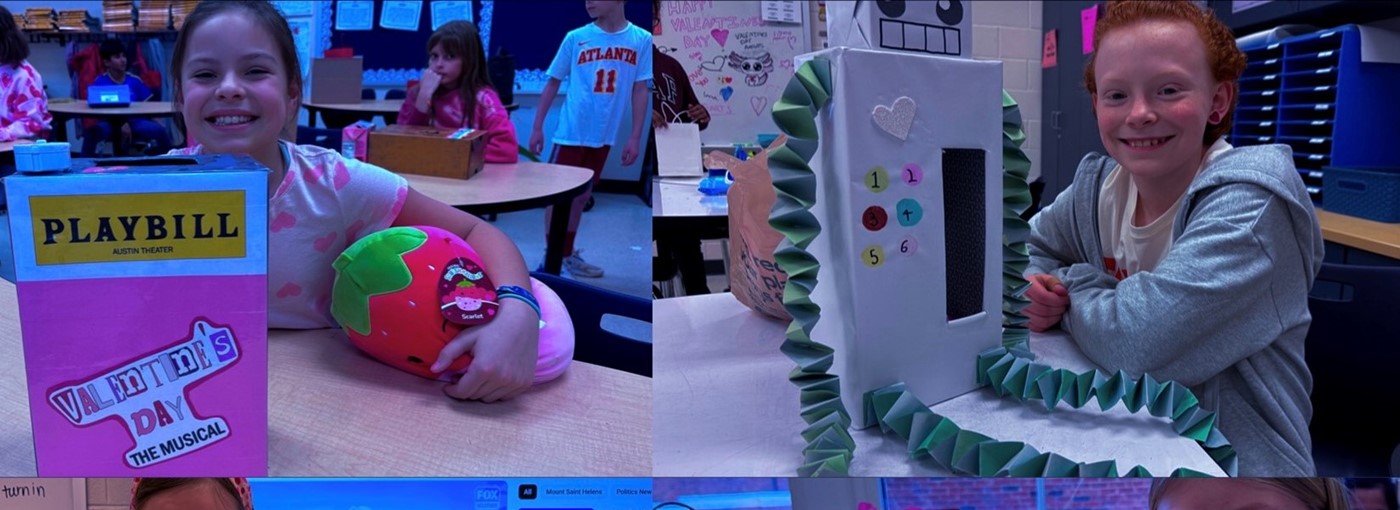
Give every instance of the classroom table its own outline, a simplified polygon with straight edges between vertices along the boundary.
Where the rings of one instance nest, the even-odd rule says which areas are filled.
[[[727,237],[728,223],[728,196],[709,196],[700,192],[698,188],[701,177],[653,177],[653,216],[654,228],[677,232],[693,232],[701,234],[705,238]]]
[[[1316,213],[1325,240],[1374,253],[1400,261],[1400,223],[1383,223],[1317,209]]]
[[[729,293],[655,300],[654,323],[667,325],[654,332],[654,477],[738,476],[743,477],[795,477],[805,443],[800,434],[805,425],[799,414],[798,390],[786,377],[796,365],[779,350],[786,325],[749,310]],[[1081,463],[1117,459],[1120,473],[1140,464],[1156,476],[1165,476],[1179,466],[1214,475],[1225,474],[1197,443],[1172,432],[1170,421],[1146,413],[1130,414],[1120,405],[1100,414],[1095,403],[1076,410],[1062,404],[1049,413],[1039,401],[1023,403],[997,397],[991,388],[983,388],[931,407],[962,427],[1005,441],[1023,441],[1042,451],[1051,451]],[[950,476],[932,460],[909,460],[905,440],[874,427],[850,431],[857,444],[850,476]],[[1094,368],[1066,335],[1032,334],[1031,346],[1039,362],[1080,372]]]
[[[560,275],[570,206],[573,200],[591,186],[593,174],[591,170],[572,166],[522,161],[514,164],[485,164],[482,172],[465,180],[452,178],[406,174],[401,174],[412,187],[424,195],[478,216],[555,206],[547,233],[544,272]]]
[[[372,100],[364,99],[357,103],[321,103],[305,102],[301,105],[307,109],[310,116],[311,125],[316,125],[318,116],[323,112],[339,114],[359,114],[380,115],[384,117],[386,124],[395,124],[400,111],[405,99],[376,99]],[[518,105],[514,104],[505,105],[507,112],[513,112],[518,109]],[[324,122],[324,117],[322,117],[322,124],[333,129],[343,128],[345,126],[335,126]]]
[[[386,124],[394,124],[405,99],[376,99],[374,100],[362,100],[357,103],[323,103],[303,102],[302,106],[307,109],[310,116],[310,125],[315,126],[319,115],[323,112],[338,114],[364,114],[370,116],[381,115],[385,117]],[[345,126],[335,126],[324,122],[322,117],[322,123],[332,129],[339,129]]]
[[[564,375],[512,400],[491,404],[455,401],[441,393],[442,384],[401,372],[358,352],[338,329],[298,331],[272,330],[269,335],[269,475],[278,477],[485,476],[651,476],[651,379],[582,362],[573,362]],[[0,281],[0,359],[7,363],[0,377],[0,476],[35,477],[35,460],[14,284]]]
[[[173,117],[176,113],[171,102],[165,101],[153,101],[133,102],[129,106],[93,108],[84,101],[66,101],[64,102],[50,102],[47,107],[53,118],[51,139],[55,141],[68,142],[67,121],[71,119],[92,118],[99,118],[104,120],[123,119],[131,117]],[[122,155],[122,142],[119,136],[113,139],[113,155]]]

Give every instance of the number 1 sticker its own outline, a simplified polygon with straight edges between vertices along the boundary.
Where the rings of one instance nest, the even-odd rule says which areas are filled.
[[[878,193],[882,192],[889,187],[890,181],[890,176],[883,166],[876,166],[866,173],[864,179],[864,184],[871,192]]]

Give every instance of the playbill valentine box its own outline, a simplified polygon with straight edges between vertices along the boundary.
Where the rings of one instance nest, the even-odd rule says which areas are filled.
[[[216,155],[74,161],[69,170],[17,175],[6,179],[16,269],[18,301],[38,471],[40,477],[263,476],[267,475],[268,369],[266,308],[267,234],[267,170],[247,156]]]

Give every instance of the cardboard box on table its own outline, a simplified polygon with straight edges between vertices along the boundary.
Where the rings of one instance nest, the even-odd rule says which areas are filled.
[[[310,71],[311,77],[310,102],[319,104],[332,103],[360,103],[362,99],[363,73],[363,57],[348,57],[346,58],[317,58],[312,60]]]
[[[390,125],[370,132],[367,153],[368,162],[394,172],[465,179],[479,173],[484,167],[484,130],[455,130],[425,126]]]
[[[70,171],[6,178],[16,270],[16,282],[38,476],[44,477],[267,476],[268,375],[267,326],[267,170],[247,156],[206,156],[74,161]]]
[[[811,163],[817,177],[816,203],[811,210],[823,228],[808,249],[822,264],[812,299],[822,310],[811,337],[836,349],[832,372],[839,375],[843,402],[858,428],[873,425],[861,408],[863,394],[901,381],[928,406],[976,389],[976,355],[1000,344],[1002,297],[1002,168],[1001,63],[875,50],[838,47],[797,57],[797,65],[817,57],[831,61],[832,103],[817,116],[820,146]]]

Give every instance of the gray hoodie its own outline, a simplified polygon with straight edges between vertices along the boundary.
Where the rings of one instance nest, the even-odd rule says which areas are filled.
[[[1105,269],[1098,225],[1098,203],[1102,179],[1118,164],[1109,157],[1092,152],[1081,161],[1072,185],[1031,220],[1030,265],[1026,274],[1048,273],[1058,277],[1069,291],[1070,305],[1061,322],[1090,360],[1109,370],[1121,369],[1136,377],[1146,372],[1158,380],[1174,380],[1190,387],[1206,410],[1216,411],[1220,429],[1238,452],[1240,476],[1294,477],[1315,475],[1309,431],[1311,376],[1304,360],[1304,340],[1311,320],[1306,299],[1323,260],[1323,242],[1313,206],[1292,161],[1290,148],[1282,144],[1233,148],[1210,162],[1190,184],[1174,223],[1173,243],[1158,267],[1117,281]]]

